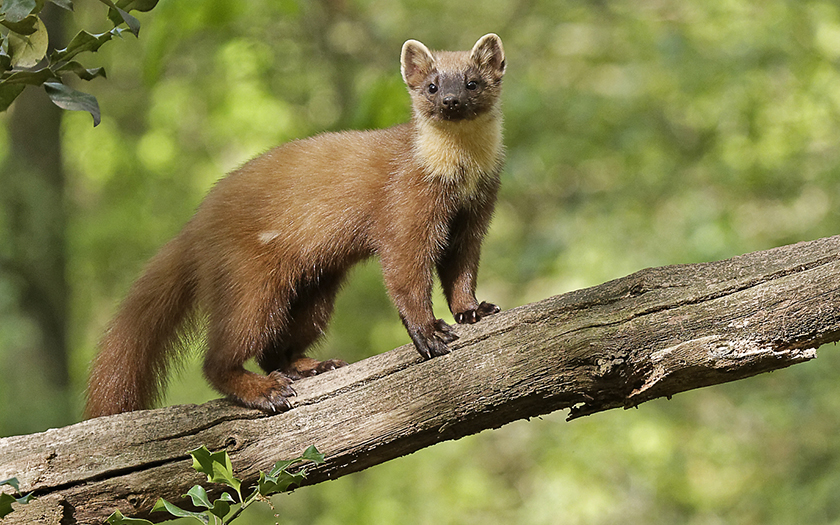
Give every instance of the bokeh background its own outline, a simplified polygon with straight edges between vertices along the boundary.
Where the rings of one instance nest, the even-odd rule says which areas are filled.
[[[779,0],[641,0],[634,2],[551,0],[412,1],[352,0],[162,0],[153,11],[141,15],[141,35],[107,43],[98,54],[81,57],[87,67],[105,65],[109,77],[75,85],[99,98],[103,123],[94,129],[88,113],[53,113],[30,87],[0,121],[0,435],[25,434],[78,421],[87,369],[98,338],[145,261],[186,222],[216,179],[278,143],[328,130],[383,127],[409,118],[409,99],[399,75],[399,48],[410,37],[439,49],[466,49],[490,30],[503,37],[508,66],[504,90],[507,160],[499,203],[482,259],[478,296],[508,308],[622,276],[645,267],[716,260],[747,252],[840,233],[840,7],[836,2]],[[814,362],[736,383],[689,392],[628,411],[611,411],[568,423],[561,412],[433,447],[354,475],[274,498],[278,519],[268,507],[244,514],[241,523],[338,524],[673,524],[840,524],[840,398],[838,349],[828,345]],[[328,336],[315,354],[355,361],[409,342],[382,285],[376,261],[357,268],[340,297]],[[197,403],[216,397],[201,378],[196,354],[170,388],[165,403]],[[75,14],[63,16],[64,34],[110,29],[100,2],[77,0]],[[451,320],[438,291],[437,314]],[[60,29],[50,33],[60,47]]]

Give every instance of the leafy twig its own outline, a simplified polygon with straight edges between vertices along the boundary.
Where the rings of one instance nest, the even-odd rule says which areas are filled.
[[[14,488],[16,494],[0,493],[0,519],[7,515],[13,511],[12,504],[13,503],[25,504],[30,502],[34,497],[32,493],[21,495],[19,492],[19,483],[17,478],[13,477],[8,479],[0,481],[0,487],[8,485]]]
[[[206,474],[208,482],[225,484],[236,492],[236,497],[225,491],[217,500],[211,502],[205,489],[200,485],[193,486],[184,497],[190,497],[194,507],[206,509],[198,512],[183,509],[160,497],[151,512],[162,511],[167,512],[176,518],[192,518],[206,525],[224,525],[230,523],[255,501],[285,491],[299,484],[305,477],[308,471],[305,467],[293,472],[288,471],[292,467],[304,463],[322,464],[325,457],[314,446],[310,446],[300,457],[290,460],[278,461],[268,473],[261,471],[258,483],[247,497],[243,497],[241,480],[234,475],[230,458],[226,451],[211,452],[203,446],[190,452],[193,459],[193,468],[199,472]],[[149,520],[125,517],[117,510],[106,521],[112,525],[142,525],[151,524]],[[232,505],[240,505],[231,511]]]

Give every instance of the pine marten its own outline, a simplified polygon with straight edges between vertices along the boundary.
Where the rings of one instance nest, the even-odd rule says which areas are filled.
[[[456,323],[473,323],[500,310],[496,305],[475,300],[475,290],[480,248],[493,211],[504,157],[500,96],[506,61],[500,37],[487,33],[467,52],[432,52],[419,41],[407,40],[401,50],[401,72],[413,102],[410,122],[381,130],[328,133],[282,145],[252,160],[217,183],[180,233],[154,256],[132,288],[103,339],[89,379],[86,412],[88,418],[151,407],[166,382],[167,363],[200,319],[207,318],[207,348],[203,371],[212,386],[240,404],[270,412],[290,409],[291,381],[347,365],[341,360],[318,361],[305,356],[306,351],[324,332],[338,290],[350,266],[373,255],[380,259],[385,285],[418,352],[426,359],[449,353],[447,344],[457,338],[447,323],[435,318],[432,307],[433,274],[436,269]],[[242,366],[253,357],[267,375],[249,372]]]

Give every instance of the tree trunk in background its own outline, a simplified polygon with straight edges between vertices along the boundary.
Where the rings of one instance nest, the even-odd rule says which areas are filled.
[[[7,358],[13,366],[4,367],[6,374],[15,374],[13,384],[30,386],[27,391],[14,393],[15,405],[24,412],[26,403],[32,395],[31,390],[44,383],[48,391],[54,393],[57,401],[67,399],[65,390],[69,383],[67,348],[67,313],[68,285],[66,279],[66,234],[65,183],[60,144],[61,110],[52,103],[42,89],[27,88],[10,108],[8,124],[9,153],[0,175],[0,208],[7,230],[3,235],[3,249],[0,253],[0,269],[11,281],[19,309],[33,324],[37,332],[19,348],[13,348]],[[51,49],[62,40],[62,10],[48,4],[41,14],[50,35]],[[62,409],[58,414],[67,413],[65,401]],[[30,381],[28,373],[39,376]]]

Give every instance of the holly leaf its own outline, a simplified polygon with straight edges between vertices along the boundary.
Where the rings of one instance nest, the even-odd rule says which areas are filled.
[[[316,447],[313,445],[306,449],[303,455],[302,454],[302,459],[311,461],[316,464],[321,464],[325,462],[325,455],[319,452]]]
[[[209,482],[223,483],[226,484],[240,493],[241,480],[234,476],[231,461],[228,453],[224,450],[212,453],[203,445],[201,447],[189,452],[193,458],[193,468],[198,471],[206,475]]]
[[[0,486],[7,485],[11,486],[16,490],[14,491],[19,492],[19,482],[17,478],[13,477],[0,481]]]
[[[139,36],[140,22],[126,11],[119,7],[111,0],[100,0],[100,2],[108,6],[109,6],[109,19],[116,25],[123,23],[127,25],[129,29],[136,37]]]
[[[308,474],[305,468],[295,473],[288,472],[288,468],[293,465],[301,462],[310,461],[316,464],[324,463],[326,457],[319,452],[315,446],[309,446],[300,458],[289,460],[283,460],[276,462],[272,469],[267,474],[261,473],[258,485],[258,490],[264,497],[275,493],[287,491],[293,485],[299,485]]]
[[[190,497],[194,506],[206,508],[212,514],[219,518],[223,518],[229,513],[231,504],[236,502],[232,496],[225,491],[215,502],[211,503],[205,489],[199,485],[195,485],[190,490],[186,496]]]
[[[25,504],[30,502],[34,497],[32,493],[22,496],[19,494],[14,495],[7,493],[0,493],[0,518],[2,518],[13,511],[12,504],[14,503]],[[16,492],[19,492],[19,484],[17,479],[15,477],[0,481],[0,486],[7,485],[12,486]]]
[[[44,85],[45,90],[53,103],[60,108],[68,110],[79,110],[89,112],[93,118],[95,126],[99,124],[101,119],[99,106],[96,98],[91,95],[78,91],[63,84],[58,82],[46,82]]]
[[[35,26],[35,31],[27,35],[11,32],[8,35],[8,50],[12,66],[26,68],[35,66],[46,55],[48,43],[48,34],[46,28],[41,20],[36,17]]]
[[[0,518],[4,517],[13,511],[12,504],[16,502],[15,498],[9,494],[3,492],[0,496]]]
[[[282,471],[276,475],[272,475],[261,472],[258,484],[259,493],[264,496],[269,496],[281,492],[285,492],[293,485],[298,485],[302,482],[306,475],[305,471],[300,471],[296,473],[291,473]]]
[[[74,61],[70,61],[56,69],[56,73],[71,72],[77,75],[80,79],[88,81],[100,76],[105,77],[106,76],[104,68],[100,67],[87,69],[78,62]]]
[[[209,514],[208,511],[202,512],[197,512],[185,510],[169,502],[162,498],[160,498],[153,507],[152,512],[163,511],[167,512],[171,515],[180,518],[192,518],[204,524],[222,524],[223,522],[220,518],[212,514]]]
[[[99,34],[92,34],[85,31],[81,31],[75,35],[68,45],[63,49],[54,51],[50,56],[50,61],[53,65],[63,61],[69,61],[80,53],[89,51],[95,52],[106,42],[115,36],[120,36],[124,30],[119,28],[115,28],[110,31]]]
[[[32,71],[32,70],[15,71],[2,78],[2,84],[16,85],[25,84],[39,86],[42,84],[51,80],[56,80],[59,78],[48,68],[44,68]]]

